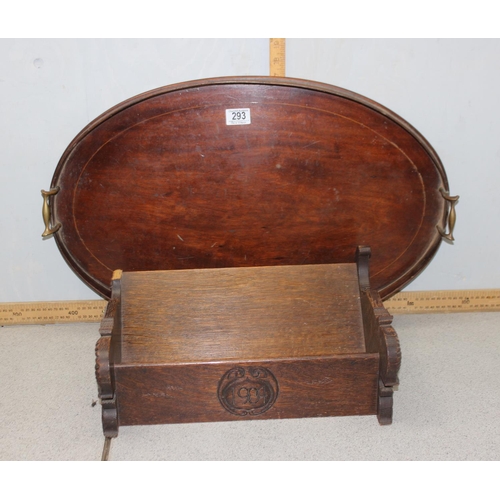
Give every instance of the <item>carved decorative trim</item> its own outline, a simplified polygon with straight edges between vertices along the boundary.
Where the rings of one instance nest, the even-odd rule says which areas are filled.
[[[359,286],[360,290],[366,290],[370,288],[369,273],[369,260],[371,256],[371,251],[370,247],[366,246],[358,246],[356,253],[356,258],[358,273],[358,278]]]
[[[235,415],[242,416],[254,416],[262,414],[270,409],[274,404],[278,396],[279,389],[278,382],[270,370],[262,367],[245,367],[237,366],[227,371],[221,379],[218,388],[218,397],[221,404],[227,411]]]
[[[362,295],[362,307],[366,333],[365,340],[368,352],[378,352],[380,355],[380,376],[385,385],[391,386],[398,383],[398,374],[401,363],[401,350],[398,336],[391,323],[393,318],[384,307],[379,295],[375,290],[366,290]]]
[[[119,303],[117,299],[113,298],[108,303],[105,310],[104,315],[101,321],[100,325],[99,332],[101,336],[111,335],[114,327],[114,321],[117,308]]]
[[[110,336],[104,336],[99,338],[96,344],[95,351],[96,357],[95,372],[99,396],[102,399],[111,399],[114,394],[113,385],[111,377],[110,360],[111,338]]]
[[[105,437],[116,437],[118,434],[118,418],[117,407],[115,398],[110,399],[101,401],[102,407],[102,419],[103,433]]]
[[[358,247],[357,254],[358,275],[366,346],[367,352],[378,353],[380,361],[379,372],[378,405],[377,415],[380,425],[387,425],[392,423],[393,403],[393,386],[399,383],[398,374],[401,363],[401,349],[397,334],[392,325],[393,318],[386,309],[377,290],[371,290],[369,276],[369,260],[371,253],[369,247]]]
[[[107,437],[116,437],[118,434],[118,419],[116,401],[114,391],[114,386],[112,376],[112,371],[110,366],[111,336],[107,335],[101,337],[96,344],[96,366],[95,366],[99,397],[101,402],[102,410],[102,422],[104,435]]]
[[[398,383],[398,373],[401,363],[401,351],[398,336],[392,325],[393,316],[387,311],[377,290],[371,289],[369,279],[369,259],[371,255],[370,248],[360,246],[357,250],[357,257],[358,274],[362,308],[366,347],[368,352],[378,352],[380,355],[380,376],[383,382],[387,386],[391,386]]]
[[[118,416],[115,391],[114,386],[112,360],[112,350],[113,332],[115,328],[115,322],[118,316],[119,312],[120,280],[116,279],[112,283],[113,294],[111,300],[108,302],[99,330],[101,336],[96,343],[95,352],[96,358],[95,373],[99,396],[102,408],[102,418],[103,432],[106,437],[116,437],[118,434]]]

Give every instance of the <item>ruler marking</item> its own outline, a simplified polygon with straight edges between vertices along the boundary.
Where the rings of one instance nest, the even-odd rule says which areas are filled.
[[[99,322],[102,318],[106,302],[103,300],[96,300],[92,301],[79,301],[36,303],[12,303],[2,304],[0,311],[0,325],[25,324],[40,324],[84,322]]]
[[[488,311],[500,311],[500,289],[490,290],[483,290],[408,292],[401,292],[383,303],[392,314],[410,314],[433,313]],[[79,322],[100,322],[107,302],[101,299],[99,300],[40,303],[3,303],[0,307],[0,325],[72,323]]]
[[[386,308],[400,314],[404,314],[432,312],[460,312],[475,311],[479,310],[484,311],[496,311],[500,310],[500,290],[489,290],[483,290],[440,291],[430,292],[403,292],[388,300],[385,303]]]
[[[285,38],[270,38],[270,57],[269,61],[270,69],[270,76],[279,77],[285,77],[285,66],[286,62],[285,49]]]

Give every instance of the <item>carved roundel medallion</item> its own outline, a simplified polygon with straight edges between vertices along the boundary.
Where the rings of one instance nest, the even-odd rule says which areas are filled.
[[[218,388],[218,397],[221,404],[227,411],[235,415],[242,416],[254,416],[262,414],[271,408],[277,399],[278,393],[278,383],[275,377],[268,369],[261,367],[243,367],[239,366],[228,370],[220,380]]]

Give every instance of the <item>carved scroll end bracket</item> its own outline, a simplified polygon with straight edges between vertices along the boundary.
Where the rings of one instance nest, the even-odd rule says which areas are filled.
[[[371,256],[371,251],[370,247],[366,246],[358,246],[356,253],[356,258],[358,273],[358,278],[360,290],[364,291],[370,289],[369,266],[369,260]]]
[[[97,342],[95,350],[96,356],[96,362],[95,371],[99,397],[102,408],[102,416],[103,432],[106,437],[116,437],[118,434],[118,421],[116,399],[114,388],[114,383],[112,375],[112,369],[110,361],[111,349],[111,335],[100,336]]]
[[[113,275],[111,287],[112,292],[111,297],[107,305],[104,316],[101,322],[99,331],[101,336],[97,341],[95,350],[96,356],[96,378],[102,409],[102,418],[103,432],[106,438],[112,438],[117,436],[119,427],[113,367],[114,358],[117,353],[119,354],[119,343],[116,338],[119,332],[120,313],[121,271],[115,271]]]
[[[381,358],[383,362],[381,368],[381,378],[386,386],[393,386],[399,384],[398,374],[401,364],[402,357],[400,343],[396,332],[391,325],[381,325],[381,333],[383,338],[383,342],[382,346],[385,351],[384,355]]]
[[[98,394],[101,399],[111,399],[114,395],[114,386],[112,378],[110,359],[111,340],[111,336],[101,336],[96,343],[95,352],[96,359],[95,370],[96,380],[98,388]]]
[[[370,288],[369,269],[369,261],[371,253],[369,247],[358,247],[357,254],[358,275],[366,345],[367,351],[378,353],[380,357],[379,372],[378,401],[377,415],[380,425],[387,425],[392,423],[393,407],[393,387],[399,383],[398,374],[401,362],[401,352],[399,340],[396,332],[392,325],[393,317],[385,307],[378,291]]]
[[[401,364],[401,350],[399,340],[396,332],[390,322],[385,323],[379,322],[380,342],[380,369],[378,397],[378,409],[377,414],[380,425],[387,425],[392,423],[393,409],[393,397],[394,387],[399,384],[398,374]],[[387,312],[385,318],[390,317],[392,319]]]
[[[377,413],[377,417],[380,425],[388,425],[392,424],[393,412],[393,388],[385,386],[381,380],[379,380],[378,404]]]
[[[112,322],[108,327],[105,316],[101,325],[101,336],[96,343],[95,352],[96,359],[95,372],[99,398],[101,403],[102,411],[102,422],[104,435],[109,438],[118,436],[118,417],[115,391],[114,386],[113,371],[111,362],[112,352],[112,335],[107,333],[108,329],[111,334],[112,329]],[[107,310],[109,310],[109,303]]]
[[[101,400],[102,410],[102,419],[103,433],[106,438],[113,438],[118,436],[118,415],[117,410],[116,399],[114,398],[110,400]]]

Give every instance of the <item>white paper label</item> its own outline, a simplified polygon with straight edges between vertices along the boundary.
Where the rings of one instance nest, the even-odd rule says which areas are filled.
[[[251,124],[251,117],[249,108],[240,108],[238,109],[226,109],[226,125],[244,125]]]

